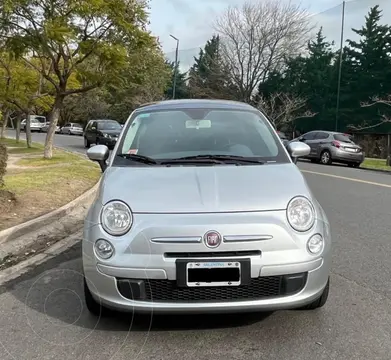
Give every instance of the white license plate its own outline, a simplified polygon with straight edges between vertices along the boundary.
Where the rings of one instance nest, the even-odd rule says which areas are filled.
[[[241,263],[237,261],[230,262],[226,261],[218,262],[217,260],[212,262],[190,262],[186,264],[186,283],[188,287],[205,287],[228,286],[239,286],[241,283]]]

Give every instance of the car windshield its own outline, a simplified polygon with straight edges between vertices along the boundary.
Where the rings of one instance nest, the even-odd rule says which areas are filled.
[[[338,141],[349,143],[354,143],[349,137],[349,136],[341,134],[336,134],[335,136],[334,134],[334,139]]]
[[[125,129],[125,134],[122,138],[117,151],[117,155],[126,154],[136,154],[156,160],[176,159],[187,157],[215,155],[236,156],[261,160],[274,163],[289,162],[289,158],[274,134],[270,125],[260,113],[255,111],[233,110],[227,110],[203,108],[195,109],[181,109],[136,113]]]
[[[46,118],[43,116],[34,116],[34,119],[38,121],[39,122],[44,123],[46,122]]]
[[[122,128],[118,122],[114,121],[105,121],[98,123],[98,129],[101,130],[121,130]]]

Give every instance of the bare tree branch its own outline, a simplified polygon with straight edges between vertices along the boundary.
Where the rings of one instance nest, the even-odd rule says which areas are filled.
[[[259,100],[257,105],[258,109],[259,109],[267,115],[275,127],[278,128],[282,125],[289,123],[297,119],[302,118],[308,118],[313,117],[317,114],[308,110],[306,111],[301,111],[306,104],[306,99],[294,96],[289,94],[283,93],[274,93],[267,99],[262,95]]]
[[[362,125],[358,126],[351,124],[348,125],[348,128],[354,131],[359,131],[363,130],[372,129],[380,126],[387,123],[391,123],[391,119],[387,116],[386,115],[382,115],[380,121],[374,124],[368,125],[365,123]],[[390,106],[391,108],[391,95],[390,95],[383,99],[376,95],[371,98],[371,102],[361,102],[360,106],[364,108],[368,107],[372,107],[380,104],[383,105]]]
[[[308,12],[298,6],[282,0],[266,0],[255,3],[249,0],[240,7],[230,7],[217,20],[215,24],[216,31],[221,35],[222,45],[222,55],[231,73],[232,81],[238,88],[243,101],[249,101],[260,82],[265,80],[271,71],[281,68],[285,58],[298,54],[306,45],[312,29]]]

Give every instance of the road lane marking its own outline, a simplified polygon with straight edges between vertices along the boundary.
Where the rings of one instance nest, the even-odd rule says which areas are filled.
[[[391,186],[390,184],[386,184],[374,182],[358,179],[341,176],[330,174],[318,172],[311,171],[305,170],[301,170],[301,172],[318,175],[331,177],[340,179],[345,180],[362,183],[372,185],[378,186],[380,187],[391,188]]]

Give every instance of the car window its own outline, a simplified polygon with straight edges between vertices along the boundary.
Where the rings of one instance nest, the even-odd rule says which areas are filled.
[[[336,134],[333,136],[335,140],[348,143],[354,143],[349,137],[343,134]]]
[[[329,134],[325,132],[317,132],[315,138],[317,140],[323,140],[328,138],[329,136]]]
[[[63,126],[65,127],[70,127],[70,124],[68,123]]]
[[[81,125],[77,123],[72,123],[72,127],[77,128],[83,128],[82,125]]]
[[[314,140],[316,133],[317,132],[310,132],[308,133],[303,135],[303,139],[306,140]]]
[[[120,130],[122,129],[119,123],[115,121],[103,121],[98,123],[98,129],[101,130]]]
[[[118,153],[135,153],[157,159],[172,159],[189,156],[206,155],[232,155],[264,158],[265,161],[282,162],[289,161],[287,156],[271,127],[263,117],[258,112],[239,110],[202,109],[197,109],[145,112],[139,113],[134,116],[125,130],[125,134],[118,148]]]

